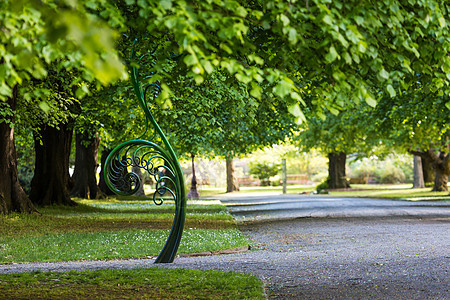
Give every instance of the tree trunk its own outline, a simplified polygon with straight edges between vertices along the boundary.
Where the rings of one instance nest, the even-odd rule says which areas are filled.
[[[434,186],[432,190],[433,191],[448,191],[448,186],[447,186],[450,173],[450,165],[449,154],[443,153],[445,152],[440,151],[438,156],[437,154],[436,156],[433,160],[433,164],[435,168],[435,177]]]
[[[51,205],[55,204],[62,205],[77,205],[70,198],[68,187],[69,178],[69,174],[68,170],[72,136],[73,132],[71,124],[60,124],[58,129],[48,126],[43,126],[39,131],[41,140],[35,134],[35,148],[36,154],[35,173],[31,183],[31,187],[30,198],[33,203],[40,205]]]
[[[350,186],[346,178],[346,154],[343,152],[333,152],[328,154],[329,162],[329,166],[328,170],[329,172],[328,185],[329,189],[349,188]]]
[[[422,160],[420,156],[414,155],[414,173],[413,184],[413,188],[424,188],[425,186],[423,172]]]
[[[227,193],[237,191],[239,191],[239,185],[236,178],[235,179],[234,173],[233,158],[230,156],[229,155],[226,159],[226,164],[227,184]]]
[[[108,156],[112,151],[111,149],[103,149],[101,153],[101,162],[100,177],[98,186],[100,191],[104,194],[107,195],[114,195],[114,193],[106,184],[104,177],[104,169],[106,160]]]
[[[429,184],[430,185],[434,183],[435,179],[435,172],[433,164],[430,158],[425,156],[421,156],[422,162],[422,167],[424,182],[425,184]]]
[[[437,170],[436,171],[435,180],[434,185],[432,191],[438,191],[436,192],[443,191],[448,191],[448,185],[447,187],[449,174],[448,173],[446,174]]]
[[[14,116],[5,118],[9,121],[7,122],[0,122],[0,214],[6,214],[13,211],[26,213],[37,212],[34,206],[24,191],[19,182],[17,167],[17,156],[14,141]],[[13,89],[12,97],[8,98],[7,103],[14,113],[15,112],[18,94],[18,88],[16,85]]]
[[[195,172],[195,168],[194,161],[195,155],[193,154],[191,154],[192,162],[192,178],[190,191],[187,195],[187,199],[199,199],[199,194],[197,190],[197,184]]]
[[[434,185],[432,191],[448,191],[447,182],[448,184],[448,178],[450,174],[450,161],[448,152],[449,150],[448,148],[446,152],[441,151],[437,152],[433,150],[419,151],[408,151],[415,155],[419,155],[423,161],[430,161],[435,171]]]
[[[74,172],[72,177],[73,181],[73,187],[70,193],[72,196],[89,199],[96,199],[98,196],[98,189],[96,176],[98,164],[97,165],[98,146],[99,148],[100,137],[97,135],[93,137],[88,137],[84,134],[78,133],[76,135],[76,146],[75,167]]]
[[[144,179],[143,177],[141,168],[137,166],[132,166],[132,172],[139,176],[140,181],[140,185],[138,189],[134,194],[136,196],[145,196],[144,185]]]

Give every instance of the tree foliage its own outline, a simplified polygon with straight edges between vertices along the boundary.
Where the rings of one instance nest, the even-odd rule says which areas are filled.
[[[365,101],[374,107],[377,98],[371,91],[372,86],[377,85],[392,97],[400,90],[408,89],[417,73],[430,76],[430,89],[441,89],[448,94],[450,58],[446,55],[449,44],[448,23],[448,4],[438,1],[410,1],[406,2],[390,1],[289,1],[195,1],[141,1],[127,0],[126,4],[133,5],[137,18],[136,23],[145,24],[147,30],[155,35],[164,36],[171,41],[173,50],[184,55],[183,62],[191,71],[187,74],[200,83],[216,69],[220,68],[248,86],[251,95],[258,98],[264,93],[272,93],[276,96],[287,100],[291,112],[299,118],[303,116],[297,105],[306,93],[313,93],[316,102],[335,109],[352,101],[356,102]]]
[[[78,123],[76,129],[93,133],[104,127],[104,140],[113,141],[129,133],[128,129],[143,128],[139,114],[127,100],[132,98],[128,89],[116,81],[126,78],[125,65],[133,63],[124,59],[129,43],[121,34],[126,34],[128,38],[145,37],[158,45],[166,56],[174,55],[179,58],[174,67],[165,59],[158,59],[154,67],[157,73],[148,82],[160,83],[161,91],[154,106],[172,105],[172,110],[165,109],[158,111],[158,120],[165,122],[182,152],[198,151],[226,155],[231,152],[245,153],[257,147],[278,141],[283,134],[289,135],[293,115],[299,123],[312,115],[320,117],[364,102],[373,107],[379,101],[394,101],[420,89],[422,95],[431,95],[445,112],[444,105],[449,106],[450,61],[449,6],[448,2],[433,0],[384,1],[324,0],[292,1],[272,0],[266,1],[208,0],[204,1],[140,0],[101,1],[83,0],[4,0],[0,4],[0,122],[13,124],[15,113],[20,123],[33,128],[42,125],[58,126],[75,114]],[[17,111],[3,102],[14,103],[20,98]],[[115,86],[104,89],[100,87],[116,82]],[[416,136],[422,131],[415,129]]]

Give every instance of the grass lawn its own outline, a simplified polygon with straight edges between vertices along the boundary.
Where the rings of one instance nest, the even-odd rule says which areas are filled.
[[[174,270],[152,268],[150,269],[118,270],[84,271],[78,272],[54,273],[26,273],[0,276],[0,299],[6,299],[146,299],[265,299],[261,281],[253,276],[236,273],[216,271]]]
[[[347,197],[357,197],[386,198],[413,201],[425,201],[429,200],[438,201],[450,201],[450,196],[449,192],[432,192],[430,187],[419,189],[412,189],[412,184],[351,184],[352,189],[336,191],[330,191],[328,195],[332,196]],[[279,187],[241,187],[240,191],[234,193],[250,193],[257,192],[262,193],[269,192],[282,194],[282,187],[278,186]],[[316,186],[312,185],[287,185],[287,194],[293,194],[310,193],[314,191]],[[215,195],[225,194],[222,190],[216,189],[204,189],[201,193],[202,198],[206,196],[212,197]]]
[[[0,263],[43,261],[91,260],[106,259],[121,259],[154,256],[158,255],[166,240],[174,217],[174,204],[169,202],[157,207],[150,201],[110,199],[106,201],[75,199],[80,204],[75,207],[52,207],[38,208],[42,215],[14,214],[0,217]],[[261,280],[253,276],[243,274],[217,271],[173,270],[151,268],[148,269],[83,271],[61,273],[53,272],[39,272],[5,275],[0,275],[0,299],[208,299],[265,299]],[[248,246],[248,241],[236,227],[233,219],[219,201],[188,201],[185,229],[178,252],[187,253],[213,251]]]
[[[282,193],[282,186],[254,186],[250,187],[240,187],[240,192],[233,192],[238,193],[269,192]],[[226,187],[218,188],[200,187],[199,192],[201,197],[213,197],[216,195],[226,194]],[[311,192],[315,190],[315,185],[288,185],[287,190],[287,194],[296,194],[304,192]]]
[[[355,184],[351,187],[355,190],[339,191],[331,191],[329,195],[333,196],[356,197],[386,198],[413,201],[425,201],[429,200],[436,201],[450,201],[450,196],[449,192],[432,192],[430,187],[419,189],[413,189],[411,184],[383,185],[359,185]]]
[[[43,215],[33,215],[15,214],[7,216],[0,216],[0,263],[39,261],[51,261],[117,259],[155,256],[159,254],[166,240],[174,218],[174,205],[169,203],[158,206],[149,201],[123,201],[112,199],[107,201],[89,200],[78,200],[79,205],[75,207],[47,207],[38,209]],[[179,254],[212,251],[248,246],[248,241],[237,228],[231,216],[220,203],[216,201],[188,202],[185,228],[178,252]]]

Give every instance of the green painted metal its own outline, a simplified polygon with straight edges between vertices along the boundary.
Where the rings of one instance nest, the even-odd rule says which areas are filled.
[[[182,235],[185,220],[186,198],[186,192],[183,173],[177,157],[169,142],[154,118],[149,108],[149,100],[154,101],[161,88],[157,83],[142,84],[154,74],[150,70],[148,74],[139,74],[154,67],[156,59],[154,55],[156,48],[146,49],[142,55],[135,49],[140,45],[135,41],[130,54],[130,77],[139,105],[144,111],[147,122],[147,128],[143,135],[137,139],[127,141],[117,146],[110,154],[105,163],[105,180],[108,187],[118,195],[132,195],[137,191],[142,183],[138,175],[132,172],[132,167],[138,167],[147,172],[153,178],[156,183],[153,200],[156,205],[160,205],[168,199],[175,201],[175,214],[173,224],[167,240],[155,263],[170,263],[174,260]],[[154,131],[149,140],[142,139],[144,135],[149,135],[149,123]],[[162,146],[155,143],[158,135]],[[146,98],[150,95],[150,99]]]

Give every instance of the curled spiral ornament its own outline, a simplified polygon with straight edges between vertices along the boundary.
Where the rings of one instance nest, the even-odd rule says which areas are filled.
[[[156,60],[155,53],[158,47],[151,47],[147,49],[135,41],[130,54],[130,77],[139,105],[145,113],[147,124],[147,129],[141,137],[124,142],[113,149],[106,160],[105,165],[105,182],[114,193],[125,196],[132,195],[137,192],[142,184],[140,177],[131,170],[137,167],[148,174],[155,183],[155,189],[152,196],[155,205],[161,205],[167,200],[173,200],[175,204],[175,214],[173,224],[167,240],[155,263],[170,263],[174,260],[181,238],[185,222],[186,192],[183,173],[175,152],[151,113],[147,100],[154,101],[161,89],[158,83],[152,83],[142,84],[154,74],[152,70]],[[148,133],[150,125],[153,130],[153,135],[147,140],[141,138]],[[157,145],[156,140],[162,141],[162,145]],[[144,49],[143,54],[135,49]]]

